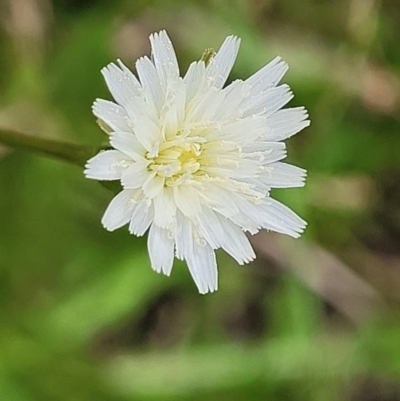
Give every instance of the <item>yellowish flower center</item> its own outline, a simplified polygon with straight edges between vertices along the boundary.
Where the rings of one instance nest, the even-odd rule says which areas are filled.
[[[193,143],[170,141],[161,145],[157,155],[152,157],[148,153],[147,157],[151,162],[148,168],[153,171],[154,171],[160,176],[173,181],[186,173],[194,174],[199,171],[200,167],[199,159],[201,155],[202,151],[201,145],[197,143]],[[165,183],[167,184],[169,180]]]

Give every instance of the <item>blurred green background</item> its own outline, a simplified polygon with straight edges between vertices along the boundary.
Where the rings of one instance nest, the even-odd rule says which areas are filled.
[[[138,57],[149,52],[148,34],[166,28],[173,41],[183,70],[208,47],[218,48],[228,33],[242,37],[241,50],[230,79],[246,78],[278,54],[291,65],[285,79],[296,95],[290,106],[305,105],[311,114],[312,126],[288,141],[289,161],[309,170],[306,188],[277,191],[273,194],[295,210],[310,223],[301,240],[264,232],[251,239],[259,257],[252,265],[240,266],[223,253],[219,253],[220,291],[200,297],[183,263],[176,263],[171,278],[155,274],[149,266],[145,238],[135,239],[125,228],[109,234],[101,226],[100,219],[113,194],[96,182],[85,179],[80,168],[23,151],[0,147],[0,401],[205,400],[228,401],[255,400],[294,401],[392,401],[400,400],[400,4],[397,0],[71,0],[0,0],[0,127],[15,129],[44,137],[97,146],[106,139],[90,112],[95,97],[110,98],[99,69],[119,57],[130,67]]]

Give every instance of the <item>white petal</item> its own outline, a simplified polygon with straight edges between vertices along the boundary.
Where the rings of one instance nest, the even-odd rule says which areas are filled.
[[[202,114],[200,117],[198,114],[198,120],[201,121],[213,121],[211,120],[218,121],[217,115],[222,108],[224,108],[225,102],[225,95],[223,91],[217,90],[214,87],[207,90],[212,93],[213,93],[213,97],[208,99],[207,103],[203,101],[203,107],[201,112]]]
[[[199,159],[202,167],[202,171],[212,177],[221,179],[222,180],[230,179],[247,181],[250,177],[254,177],[258,176],[261,170],[260,161],[263,157],[261,153],[257,152],[256,154],[251,153],[249,154],[241,152],[238,147],[237,143],[228,141],[222,141],[208,142],[203,149],[204,155]]]
[[[144,198],[139,201],[133,212],[129,226],[129,232],[138,236],[142,236],[146,232],[153,220],[154,216],[154,208],[151,202]]]
[[[155,271],[159,273],[161,272],[169,276],[171,272],[173,264],[174,256],[174,246],[175,242],[173,236],[169,230],[158,227],[157,225],[153,223],[150,228],[148,238],[148,249],[150,257],[152,267]]]
[[[217,130],[211,131],[207,136],[208,138],[234,142],[241,146],[245,146],[250,143],[254,142],[258,138],[264,134],[268,130],[265,117],[261,116],[253,116],[251,117],[243,118],[223,125]]]
[[[218,109],[223,104],[224,96],[221,92],[215,88],[211,87],[195,99],[186,110],[185,122],[190,123],[192,122],[197,123],[200,121],[204,121],[211,117]]]
[[[156,143],[160,143],[162,140],[162,133],[160,127],[156,124],[154,120],[144,115],[135,119],[134,132],[138,140],[143,146],[147,151],[151,151]]]
[[[135,204],[133,200],[138,192],[135,190],[123,190],[117,195],[113,198],[108,207],[102,219],[102,224],[107,230],[112,231],[123,226],[128,223],[132,215],[133,209],[135,208]]]
[[[163,189],[165,181],[165,178],[159,176],[154,173],[155,174],[149,174],[148,178],[146,180],[143,184],[142,189],[144,193],[148,199],[153,199],[158,196]]]
[[[177,258],[186,260],[191,275],[201,294],[216,291],[218,286],[217,279],[218,274],[215,254],[213,250],[210,246],[200,235],[193,226],[191,221],[183,216],[180,212],[177,216],[177,228],[175,237],[176,249],[176,254]]]
[[[128,114],[130,121],[130,128],[131,126],[130,132],[135,126],[137,120],[143,116],[145,116],[148,118],[152,118],[157,119],[156,114],[154,107],[149,105],[146,101],[145,96],[131,98],[128,106],[126,106],[126,113]]]
[[[152,108],[153,112],[157,114],[161,108],[162,104],[164,100],[164,94],[162,84],[159,77],[155,67],[148,57],[141,57],[136,63],[136,67],[139,78],[143,88],[143,92],[145,96],[147,103]]]
[[[122,106],[128,106],[132,98],[134,98],[141,95],[141,87],[139,82],[132,72],[119,61],[120,67],[112,63],[102,69],[101,71],[106,81],[108,87],[115,100]]]
[[[264,91],[277,85],[280,81],[288,69],[288,65],[283,61],[282,61],[280,57],[277,57],[269,63],[254,74],[245,81],[252,87],[251,94],[253,96],[257,95]]]
[[[263,211],[263,209],[261,205],[256,204],[248,199],[237,193],[231,193],[230,196],[231,202],[235,204],[235,210],[227,210],[226,208],[220,207],[215,208],[216,211],[233,222],[236,225],[240,227],[245,231],[254,234],[258,232],[262,227],[261,218]]]
[[[184,260],[186,256],[188,251],[192,248],[193,234],[192,229],[192,225],[191,221],[187,218],[178,210],[176,214],[177,223],[176,228],[175,234],[176,256],[179,260]]]
[[[260,166],[253,160],[248,160],[244,158],[240,158],[236,163],[236,165],[231,164],[235,161],[229,163],[225,166],[208,166],[203,168],[204,172],[215,177],[226,178],[248,182],[249,177],[258,177],[260,172]]]
[[[118,61],[119,67],[112,63],[101,71],[105,77],[110,90],[114,97],[124,108],[131,121],[130,123],[134,122],[138,116],[146,115],[147,116],[151,115],[151,109],[145,101],[144,90],[135,76],[119,59]],[[129,133],[131,130],[131,125],[129,125]]]
[[[193,240],[193,247],[186,257],[187,265],[194,281],[200,293],[204,294],[218,290],[218,274],[215,253],[211,247],[203,240],[205,242],[199,243]]]
[[[268,165],[272,163],[276,162],[285,158],[287,154],[286,150],[286,146],[285,143],[279,142],[262,142],[265,147],[265,151],[263,152],[263,156],[261,162],[262,165]]]
[[[117,150],[107,150],[101,152],[92,158],[86,163],[84,173],[87,178],[99,180],[116,180],[121,178],[122,174],[125,170],[133,161],[126,155]]]
[[[291,108],[280,110],[267,117],[267,123],[270,129],[270,132],[267,136],[268,140],[275,141],[280,141],[290,137],[297,133],[306,127],[310,125],[310,121],[308,119],[308,113],[304,107],[298,107],[296,108]]]
[[[297,238],[306,226],[306,222],[304,221],[286,206],[270,197],[255,203],[237,193],[232,192],[224,199],[226,203],[228,198],[230,198],[231,204],[235,204],[235,208],[225,208],[220,204],[212,208],[233,222],[238,226],[251,233],[254,234],[262,228],[286,234],[291,236]],[[222,190],[218,196],[221,197]]]
[[[225,40],[215,57],[211,59],[209,63],[206,68],[206,75],[208,84],[217,88],[217,89],[221,89],[225,83],[236,59],[240,44],[240,39],[234,36],[228,36]]]
[[[246,146],[243,150],[246,153],[247,157],[252,157],[259,160],[260,165],[267,165],[274,162],[281,160],[285,158],[287,153],[285,143],[281,142],[270,142],[261,138]]]
[[[160,193],[154,200],[154,206],[155,212],[154,223],[158,226],[162,228],[166,228],[170,229],[176,225],[176,206],[173,195],[173,190],[169,187],[165,187]]]
[[[124,188],[128,189],[132,189],[142,187],[143,183],[147,180],[152,173],[148,171],[147,167],[149,162],[145,160],[140,160],[135,162],[124,171],[121,176],[121,182]]]
[[[118,131],[131,132],[132,130],[128,122],[129,120],[128,114],[124,108],[110,101],[105,100],[101,99],[96,99],[92,107],[93,114],[101,120],[105,122],[113,131]]]
[[[111,135],[110,142],[114,148],[127,155],[134,160],[138,160],[142,158],[145,154],[145,150],[139,142],[136,137],[133,133],[119,132],[115,132]]]
[[[189,67],[183,80],[186,87],[186,101],[188,102],[194,98],[204,87],[205,79],[205,63],[202,61],[198,61],[191,63]]]
[[[185,116],[186,94],[186,90],[183,81],[179,79],[169,85],[166,96],[165,101],[160,113],[160,120],[162,121],[162,125],[164,133],[164,135],[167,139],[175,137],[177,133],[181,127]]]
[[[275,112],[281,108],[286,104],[293,98],[293,94],[290,89],[288,85],[284,84],[277,87],[274,87],[265,91],[256,96],[249,97],[243,104],[243,117],[255,114],[260,114],[268,116]]]
[[[264,223],[270,216],[265,213],[266,205],[265,207],[266,201],[262,198],[268,195],[264,193],[263,197],[245,196],[244,192],[235,191],[234,189],[228,190],[224,188],[219,188],[215,186],[207,185],[200,195],[204,201],[202,202],[212,209],[233,222],[233,223],[249,233],[254,234],[258,232],[262,228]],[[270,227],[269,229],[275,229]]]
[[[184,216],[188,217],[192,217],[197,215],[201,211],[200,199],[197,192],[195,188],[187,185],[181,185],[173,187],[174,193],[174,197],[176,205],[183,214]]]
[[[260,220],[262,221],[263,227],[271,230],[289,235],[295,238],[298,238],[308,224],[296,214],[288,207],[277,201],[272,198],[268,198],[263,207],[263,213],[260,213]]]
[[[199,193],[203,203],[204,203],[221,214],[229,218],[238,214],[240,211],[236,203],[234,198],[230,192],[211,183],[209,185],[205,185],[205,189]]]
[[[201,233],[210,245],[215,249],[222,248],[236,260],[240,264],[247,263],[255,259],[255,255],[248,239],[240,227],[237,226],[229,220],[208,208],[205,207],[197,222]]]
[[[214,115],[215,119],[220,120],[231,120],[235,118],[241,118],[243,114],[243,108],[242,104],[250,95],[250,91],[251,87],[247,83],[240,80],[236,80],[228,86],[222,90],[224,96],[224,100],[222,106],[216,111]]]
[[[265,173],[265,177],[263,177],[263,181],[271,188],[281,188],[300,187],[304,186],[305,179],[306,175],[306,170],[300,168],[292,165],[280,162],[276,162],[267,167]]]
[[[165,86],[171,81],[178,79],[179,75],[179,68],[175,52],[172,44],[166,32],[164,30],[158,33],[155,33],[150,36],[150,40],[152,48],[152,58],[157,71],[159,76],[161,80]]]

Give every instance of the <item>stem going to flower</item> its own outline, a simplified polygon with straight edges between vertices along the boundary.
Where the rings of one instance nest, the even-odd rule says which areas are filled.
[[[85,165],[87,159],[96,154],[100,149],[83,145],[79,145],[46,138],[43,138],[12,130],[0,128],[0,144],[6,145],[14,148],[18,148],[36,152],[82,167]]]

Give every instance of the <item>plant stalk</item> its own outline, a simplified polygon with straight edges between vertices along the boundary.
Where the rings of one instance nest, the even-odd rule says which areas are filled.
[[[95,148],[84,145],[79,145],[35,136],[12,130],[0,128],[0,144],[6,145],[11,147],[23,149],[32,151],[73,164],[84,167],[86,161],[95,155],[100,150]]]

